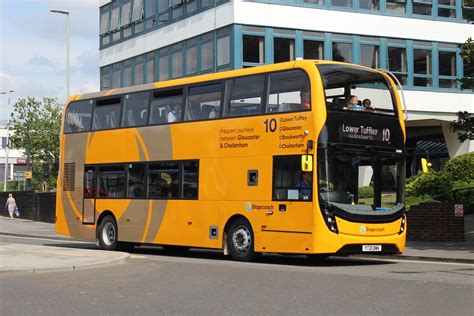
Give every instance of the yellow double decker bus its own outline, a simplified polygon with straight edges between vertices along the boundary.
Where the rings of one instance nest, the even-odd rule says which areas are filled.
[[[404,250],[406,231],[404,199],[405,149],[404,117],[396,85],[390,74],[360,66],[329,61],[300,60],[284,63],[198,76],[71,97],[64,110],[61,139],[61,163],[57,192],[56,231],[64,235],[94,240],[104,249],[115,250],[143,244],[159,245],[171,252],[184,251],[192,247],[221,249],[235,260],[248,261],[265,252],[303,254],[316,259],[335,254],[371,253],[378,254],[400,253]]]

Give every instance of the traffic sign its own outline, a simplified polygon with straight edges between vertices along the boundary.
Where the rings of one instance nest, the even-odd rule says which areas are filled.
[[[32,177],[32,172],[30,171],[26,171],[25,174],[25,179],[31,179]]]

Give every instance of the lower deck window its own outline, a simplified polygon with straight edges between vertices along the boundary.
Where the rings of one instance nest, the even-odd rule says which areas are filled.
[[[273,183],[273,200],[287,200],[312,201],[312,186],[313,172],[301,172],[301,156],[297,156],[284,156],[274,157],[273,164],[273,172],[274,176]]]
[[[99,184],[98,189],[98,197],[107,198],[121,198],[125,197],[125,180],[124,165],[118,166],[100,166],[98,180]]]

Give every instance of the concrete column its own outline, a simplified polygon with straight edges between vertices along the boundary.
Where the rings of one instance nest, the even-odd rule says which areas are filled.
[[[12,180],[13,180],[14,176],[14,163],[12,163],[10,164],[10,168],[9,172],[10,170],[10,175],[9,179]]]
[[[449,122],[442,122],[441,125],[446,144],[448,149],[449,155],[451,159],[457,156],[470,152],[474,151],[474,141],[465,140],[462,144],[457,137],[457,133],[452,132],[449,127]]]

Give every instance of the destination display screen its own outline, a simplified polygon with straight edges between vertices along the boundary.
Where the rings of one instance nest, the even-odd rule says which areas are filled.
[[[333,112],[329,112],[327,119],[327,127],[328,137],[327,141],[333,143],[348,143],[356,145],[364,145],[403,148],[403,134],[398,119],[394,117],[383,117],[362,113],[350,113],[346,112],[342,113]]]

